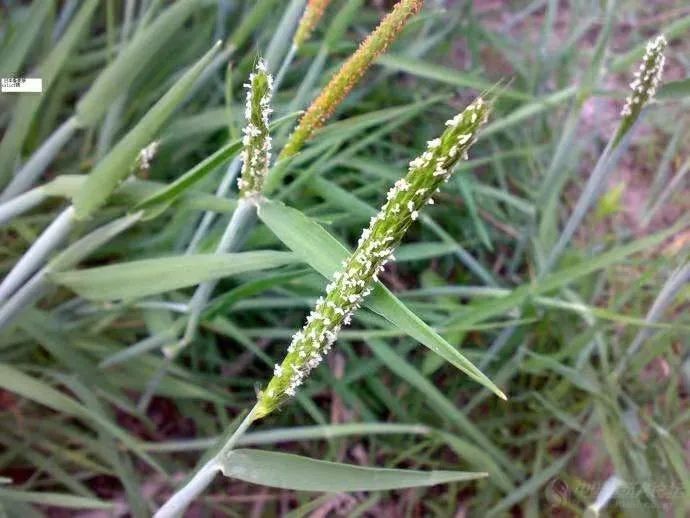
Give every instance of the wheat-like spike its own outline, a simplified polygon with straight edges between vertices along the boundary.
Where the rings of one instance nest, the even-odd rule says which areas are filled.
[[[238,185],[241,199],[261,192],[270,165],[272,144],[269,129],[269,117],[272,112],[271,103],[273,80],[263,59],[259,59],[254,71],[249,77],[248,82],[244,85],[247,89],[245,112],[246,124],[244,129],[241,174],[238,180]]]
[[[629,84],[633,92],[627,97],[621,113],[622,119],[618,133],[621,137],[635,122],[644,106],[653,99],[662,77],[665,60],[664,51],[668,45],[664,35],[660,35],[648,42],[645,54],[639,68],[635,73],[635,79]]]
[[[409,227],[417,218],[424,205],[433,203],[432,195],[436,192],[440,184],[448,180],[452,173],[453,167],[460,159],[466,159],[467,151],[474,141],[477,131],[487,118],[490,107],[479,97],[468,108],[446,123],[447,129],[440,137],[428,142],[427,151],[410,163],[407,175],[396,182],[387,195],[387,201],[362,233],[356,249],[343,264],[342,270],[334,274],[326,289],[326,296],[319,298],[303,329],[295,334],[282,363],[275,366],[274,375],[265,389],[260,394],[254,416],[258,418],[265,416],[278,407],[284,399],[293,395],[311,371],[320,363],[335,341],[342,326],[348,325],[354,312],[358,309],[387,262],[395,258],[393,254]]]
[[[139,170],[144,171],[149,170],[152,162],[158,150],[160,143],[159,141],[152,141],[149,145],[145,147],[140,151],[136,162],[136,166]]]
[[[304,14],[301,18],[293,40],[293,44],[295,48],[299,48],[306,41],[310,38],[311,34],[319,21],[323,16],[331,0],[309,0],[305,8]]]
[[[279,159],[287,158],[297,153],[311,136],[315,130],[322,126],[350,91],[358,82],[371,64],[380,54],[384,52],[401,31],[410,17],[420,11],[424,0],[401,0],[379,25],[361,44],[358,49],[342,66],[319,95],[308,108],[280,154]]]

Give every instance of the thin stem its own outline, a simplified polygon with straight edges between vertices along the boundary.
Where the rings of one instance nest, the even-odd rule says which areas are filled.
[[[674,301],[680,290],[690,282],[690,262],[676,270],[666,282],[657,296],[649,310],[645,318],[645,323],[649,324],[653,324],[659,321],[667,307]],[[647,341],[656,331],[650,326],[645,326],[640,328],[629,347],[626,350],[617,367],[614,371],[614,379],[620,378],[624,372],[630,361],[641,349]]]
[[[70,268],[111,239],[130,227],[140,219],[141,212],[125,216],[99,227],[71,245],[59,254],[21,286],[4,305],[0,307],[0,329],[12,323],[14,319],[23,309],[37,301],[43,294],[48,285],[47,278],[49,273]]]
[[[138,403],[138,408],[143,411],[147,408],[154,394],[173,362],[183,349],[187,347],[194,338],[203,311],[218,281],[213,280],[203,283],[198,286],[188,306],[189,315],[185,332],[182,338],[172,345],[162,349],[167,359],[155,374],[148,384]],[[216,249],[215,254],[237,251],[241,248],[246,237],[253,227],[256,220],[256,206],[253,200],[244,198],[240,200],[222,237]]]
[[[238,251],[243,246],[244,242],[256,219],[256,206],[253,200],[244,198],[239,200],[238,204],[215,251],[216,254]],[[183,339],[177,347],[169,351],[175,355],[193,339],[201,314],[207,303],[218,281],[212,280],[199,285],[189,305],[189,320]]]
[[[213,480],[217,472],[222,471],[222,460],[244,434],[254,420],[255,406],[246,416],[232,435],[214,456],[201,467],[185,485],[181,488],[154,514],[154,518],[170,518],[181,516],[190,503],[208,487]]]
[[[550,272],[565,249],[594,203],[598,200],[602,187],[629,140],[630,131],[621,139],[612,139],[607,145],[590,176],[558,240],[549,253],[540,272],[542,276]]]
[[[0,226],[5,225],[14,218],[32,209],[37,206],[48,197],[41,188],[35,188],[20,195],[1,204],[0,205]]]
[[[292,62],[297,51],[297,47],[293,44],[290,48],[289,52],[285,57],[277,74],[275,80],[275,87],[277,90],[277,85],[280,85],[282,82],[289,66]]]
[[[244,418],[230,438],[226,442],[221,448],[215,456],[220,460],[228,454],[235,446],[239,440],[244,434],[255,419],[256,411],[258,405],[255,405]]]
[[[96,154],[99,159],[106,155],[112,144],[113,138],[117,131],[120,121],[121,116],[126,100],[126,95],[121,94],[114,102],[109,109],[100,130],[96,149],[98,150]]]
[[[48,255],[52,252],[64,241],[71,230],[74,222],[74,210],[73,206],[69,206],[49,225],[41,235],[27,251],[6,277],[0,285],[0,300],[4,300],[10,295],[32,274],[41,267]]]
[[[73,115],[56,129],[44,142],[41,146],[18,172],[0,196],[0,202],[5,201],[25,191],[31,187],[40,176],[48,165],[71,137],[79,126],[78,120]]]
[[[26,307],[37,301],[44,293],[46,286],[46,277],[48,272],[45,267],[29,279],[3,306],[0,306],[0,331],[13,322],[17,315]]]
[[[171,518],[181,516],[184,511],[196,497],[202,493],[210,484],[220,470],[220,466],[217,457],[213,457],[197,471],[191,479],[179,490],[154,514],[154,518]]]
[[[684,181],[685,177],[690,171],[690,158],[683,163],[683,164],[674,177],[667,184],[651,207],[648,210],[641,218],[641,225],[643,228],[648,226],[654,216],[661,207],[665,206],[669,197],[678,192],[682,192],[682,182]]]
[[[55,42],[60,38],[71,19],[78,6],[77,0],[68,0],[64,5],[55,23],[51,37],[52,41]]]
[[[204,213],[201,221],[194,234],[186,251],[189,254],[195,252],[199,244],[204,237],[216,217],[216,213],[212,211],[208,211]],[[216,196],[225,197],[228,193],[240,170],[241,161],[237,156],[229,165],[223,178],[216,191]]]

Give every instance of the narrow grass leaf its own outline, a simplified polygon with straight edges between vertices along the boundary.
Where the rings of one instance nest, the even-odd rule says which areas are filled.
[[[220,44],[218,43],[209,51],[176,82],[171,88],[147,113],[127,135],[121,139],[118,143],[96,166],[89,175],[81,190],[77,194],[74,199],[76,214],[79,219],[86,219],[103,204],[119,184],[123,180],[129,175],[139,152],[153,140],[157,132],[183,100],[192,87],[199,76],[218,50]]]
[[[41,29],[48,19],[54,8],[53,2],[44,1],[32,3],[24,19],[14,32],[11,38],[2,49],[2,56],[0,59],[0,78],[16,77],[22,66],[30,50],[36,43],[42,33]],[[10,12],[4,12],[3,17],[9,16]]]
[[[512,470],[514,475],[517,474],[507,455],[500,450],[475,424],[428,379],[416,368],[384,342],[377,339],[368,339],[367,342],[371,349],[384,365],[398,376],[424,395],[429,405],[442,419],[446,420],[468,437],[478,449],[467,452],[477,461],[481,463],[482,468],[491,473],[496,473],[501,479],[506,480],[509,476],[497,466],[493,458],[506,468]]]
[[[660,88],[657,94],[657,98],[661,100],[669,100],[682,99],[690,96],[690,77],[681,80],[665,82]]]
[[[487,81],[475,75],[458,70],[429,63],[425,60],[392,54],[380,56],[377,60],[378,64],[395,71],[405,72],[421,78],[430,79],[443,83],[464,88],[472,88],[479,91],[491,89],[495,86],[493,82]],[[495,90],[496,97],[503,97],[520,100],[532,100],[532,96],[506,88],[500,88]]]
[[[18,99],[9,125],[0,142],[0,184],[4,183],[17,157],[20,153],[25,139],[29,131],[35,115],[44,99],[43,95],[22,95]],[[67,31],[47,57],[40,65],[36,73],[42,80],[44,91],[49,91],[58,75],[86,31],[98,4],[98,0],[89,0],[84,2]],[[37,28],[41,25],[32,20]]]
[[[156,18],[153,23],[138,33],[132,41],[118,54],[116,59],[99,75],[93,85],[76,106],[76,115],[79,123],[85,126],[91,126],[98,122],[111,105],[112,100],[117,98],[127,89],[153,56],[157,54],[163,47],[179,30],[187,18],[194,12],[199,10],[201,4],[200,0],[182,0],[175,3]]]
[[[93,300],[127,299],[146,296],[195,285],[206,281],[240,273],[273,268],[298,262],[294,254],[286,252],[272,251],[256,251],[230,254],[207,254],[175,256],[155,259],[148,259],[81,270],[77,270],[55,273],[49,276],[55,283],[68,287],[83,297]]]
[[[141,451],[139,442],[107,419],[98,414],[93,412],[72,398],[66,395],[47,384],[21,371],[6,363],[0,363],[0,387],[8,391],[67,415],[79,417],[94,427],[100,427],[113,437],[121,441],[123,445],[136,452],[139,457],[160,473],[165,472],[149,455]]]
[[[222,471],[225,476],[271,487],[295,490],[326,492],[373,491],[430,486],[447,483],[468,481],[486,477],[487,473],[479,473],[455,471],[424,471],[365,467],[319,460],[290,454],[258,450],[238,449],[229,452],[222,460]]]
[[[450,319],[447,324],[461,323],[467,325],[472,325],[503,314],[521,305],[532,296],[544,294],[567,286],[587,275],[621,262],[630,255],[644,251],[656,246],[685,226],[681,223],[670,228],[652,235],[615,248],[605,253],[587,259],[575,265],[548,275],[530,284],[525,284],[517,288],[505,296],[482,302],[471,308],[466,313]]]
[[[0,500],[4,499],[61,508],[78,509],[112,509],[115,504],[97,499],[60,493],[27,491],[0,488]]]

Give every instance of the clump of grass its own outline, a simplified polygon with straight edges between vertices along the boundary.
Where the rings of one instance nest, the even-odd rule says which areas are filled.
[[[320,362],[335,342],[341,327],[349,325],[352,316],[357,310],[389,260],[394,258],[393,253],[425,204],[433,203],[433,196],[441,183],[448,181],[458,160],[467,159],[467,151],[476,139],[477,131],[488,117],[489,106],[479,97],[466,110],[446,122],[447,129],[441,136],[428,142],[427,151],[410,163],[408,173],[389,190],[386,203],[363,231],[356,249],[343,264],[343,270],[336,273],[326,289],[326,296],[320,298],[302,330],[295,334],[281,365],[275,364],[273,378],[259,395],[257,403],[248,413],[244,420],[215,456],[200,468],[190,480],[161,507],[155,517],[162,518],[175,515],[185,509],[191,502],[210,482],[217,471],[227,470],[227,459],[230,451],[251,423],[270,414],[288,397],[295,395],[297,389]]]
[[[599,30],[591,61],[550,25],[561,6],[551,3],[543,21],[539,10],[510,11],[512,21],[539,16],[544,54],[516,39],[514,22],[484,23],[491,12],[431,6],[404,46],[370,66],[422,4],[403,0],[307,106],[324,70],[338,69],[337,52],[351,44],[344,31],[360,32],[379,15],[360,0],[348,0],[330,20],[323,1],[179,2],[124,2],[121,20],[117,2],[48,2],[31,5],[9,0],[10,38],[0,39],[0,69],[45,71],[46,95],[13,105],[15,97],[0,95],[0,165],[3,271],[10,272],[0,284],[0,413],[1,475],[32,471],[24,482],[2,480],[0,515],[35,515],[33,507],[114,509],[95,489],[102,478],[131,515],[144,518],[168,496],[142,494],[143,480],[181,488],[157,513],[168,517],[193,502],[205,512],[247,514],[241,503],[199,497],[220,472],[234,480],[229,491],[251,492],[244,483],[272,486],[281,498],[262,498],[263,512],[306,514],[332,508],[331,494],[351,492],[352,513],[447,516],[461,507],[486,516],[557,512],[624,513],[633,488],[637,507],[672,506],[683,516],[690,475],[682,461],[687,434],[687,361],[679,348],[689,321],[678,309],[690,275],[684,253],[683,223],[636,240],[622,224],[589,243],[570,239],[586,218],[605,219],[610,212],[590,213],[617,160],[631,145],[634,127],[648,112],[656,136],[683,143],[684,127],[667,123],[670,100],[686,94],[688,84],[659,85],[665,52],[681,52],[688,19],[679,19],[660,29],[673,44],[669,50],[661,36],[610,59],[609,35],[615,34],[616,6],[610,2],[602,16],[579,19],[572,36]],[[607,70],[620,72],[639,59],[643,61],[616,130],[592,172],[581,170],[580,149],[598,149],[598,134],[577,131],[583,105],[603,93],[596,81]],[[459,90],[489,88],[482,71],[492,64],[487,56],[501,56],[514,66],[512,87],[493,92],[492,120],[478,135],[477,158],[461,162],[487,105],[457,116],[439,139],[432,139]],[[272,165],[268,145],[271,133],[282,143],[296,110],[308,107],[288,141],[291,151]],[[226,41],[225,49],[185,79],[183,71],[207,49],[209,35]],[[232,86],[249,74],[248,134],[237,140],[243,96]],[[460,33],[471,73],[448,64],[447,50]],[[257,65],[257,43],[265,42],[279,95],[270,100],[270,75]],[[587,183],[571,214],[567,185],[586,173]],[[336,123],[326,122],[357,82],[357,97]],[[383,468],[354,466],[346,440]],[[265,185],[266,176],[286,168],[295,176],[289,185]],[[154,108],[179,79],[187,84],[160,109]],[[514,395],[507,404],[490,397],[497,383]],[[331,356],[335,369],[314,369],[337,337]],[[51,30],[28,30],[21,13],[28,13]],[[442,192],[433,192],[453,168],[482,174],[456,174]],[[282,449],[310,456],[243,447],[286,442]],[[636,489],[647,480],[656,480],[666,493]],[[425,147],[401,180],[400,164]],[[655,252],[666,237],[676,235],[673,251]],[[272,368],[275,374],[257,395],[255,384]],[[362,235],[353,254],[339,243]],[[329,441],[341,455],[333,455],[311,441]],[[664,163],[685,160],[670,145]],[[567,500],[553,492],[564,484],[574,489]],[[218,73],[232,51],[232,75]],[[385,492],[415,486],[403,499]],[[50,163],[50,179],[31,189]],[[197,451],[206,451],[196,471],[190,467]],[[683,184],[684,165],[668,188]],[[565,123],[558,110],[572,100]],[[382,193],[396,182],[380,212]],[[269,122],[270,102],[281,116]],[[444,360],[469,375],[457,377]],[[635,158],[657,155],[651,146]],[[259,249],[285,245],[291,252]],[[356,311],[357,325],[344,328]],[[270,423],[281,428],[249,430]]]

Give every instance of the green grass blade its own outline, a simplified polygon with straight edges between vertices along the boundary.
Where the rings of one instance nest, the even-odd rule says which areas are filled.
[[[690,77],[681,80],[665,82],[660,88],[656,97],[660,100],[671,100],[682,99],[690,97]]]
[[[113,508],[115,504],[92,498],[59,493],[26,491],[0,488],[0,500],[3,499],[47,506],[72,509],[96,509],[109,510]]]
[[[18,100],[9,126],[6,130],[0,143],[0,185],[4,184],[21,149],[38,109],[42,103],[44,96],[38,95],[21,95]],[[87,0],[82,6],[65,34],[38,68],[37,75],[42,79],[44,91],[48,92],[55,80],[86,31],[98,4],[98,0]]]
[[[429,63],[423,60],[392,54],[390,55],[384,55],[378,58],[377,63],[392,70],[406,72],[416,76],[459,87],[470,88],[481,91],[492,89],[496,85],[492,82],[480,78],[473,74],[469,74],[461,71]],[[506,88],[500,88],[495,90],[494,94],[498,97],[503,97],[520,100],[532,100],[532,96]]]
[[[36,378],[30,376],[6,363],[0,363],[0,387],[14,393],[64,414],[81,418],[86,422],[96,426],[100,426],[112,436],[134,451],[153,468],[162,473],[162,468],[147,454],[141,451],[139,443],[116,425],[98,414],[94,413],[77,401]]]
[[[224,146],[198,164],[193,167],[171,183],[138,203],[134,209],[137,210],[143,209],[147,210],[159,205],[164,205],[169,204],[176,200],[181,194],[225,163],[232,159],[242,148],[242,143],[240,139]]]
[[[414,487],[420,487],[473,480],[485,477],[487,473],[478,473],[454,471],[425,471],[364,467],[312,459],[296,455],[258,450],[238,449],[229,452],[222,460],[222,471],[225,476],[266,486],[305,491],[334,492],[387,490]]]
[[[2,49],[2,55],[0,59],[0,77],[4,78],[17,76],[28,54],[42,34],[41,30],[44,25],[53,12],[54,8],[54,3],[49,1],[43,1],[39,2],[34,2],[29,8],[25,18],[13,33],[12,37]],[[5,12],[2,17],[8,16],[9,12]]]
[[[195,285],[202,282],[236,274],[279,267],[297,262],[295,255],[287,252],[269,251],[257,251],[231,254],[208,254],[175,256],[155,259],[148,259],[81,270],[75,270],[50,274],[49,278],[58,284],[68,287],[83,297],[93,300],[127,299],[146,296]]]
[[[182,0],[175,3],[164,12],[158,16],[152,24],[141,31],[134,38],[123,50],[118,53],[117,57],[98,77],[91,88],[78,103],[76,109],[76,115],[80,125],[91,126],[100,120],[115,99],[130,86],[138,75],[150,61],[180,29],[185,21],[191,14],[200,9],[201,4],[200,0]]]
[[[139,152],[155,138],[157,132],[183,100],[192,87],[199,76],[220,47],[220,41],[178,80],[175,84],[147,113],[127,135],[121,139],[118,143],[95,167],[89,175],[81,190],[77,194],[73,200],[77,218],[86,219],[104,203],[120,182],[128,176]]]

